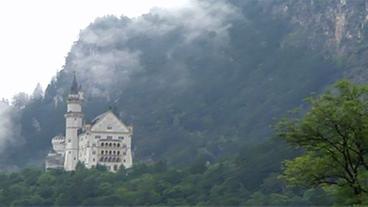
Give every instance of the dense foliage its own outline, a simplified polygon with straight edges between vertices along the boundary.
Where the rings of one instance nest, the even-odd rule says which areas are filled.
[[[304,97],[309,96],[311,92],[318,92],[342,74],[334,62],[324,57],[318,52],[310,50],[304,45],[293,45],[286,42],[293,29],[287,20],[280,18],[271,18],[262,1],[218,1],[209,5],[205,0],[201,4],[183,11],[174,12],[155,10],[137,19],[119,18],[110,16],[98,19],[87,28],[81,32],[80,38],[73,46],[64,67],[46,89],[45,96],[33,100],[20,110],[22,114],[21,121],[22,142],[1,155],[0,164],[15,164],[19,166],[41,164],[50,147],[50,138],[64,131],[65,96],[68,91],[74,70],[76,70],[86,96],[84,107],[87,122],[110,106],[114,107],[123,120],[134,126],[133,148],[136,160],[155,160],[166,159],[170,165],[187,164],[199,157],[206,157],[210,162],[225,156],[232,155],[246,145],[262,143],[273,136],[270,127],[274,121],[288,110],[301,104]]]
[[[101,166],[87,170],[80,164],[75,172],[66,172],[62,170],[53,170],[46,172],[36,169],[26,169],[17,173],[0,173],[0,203],[5,206],[44,205],[293,205],[366,204],[367,160],[367,99],[368,91],[367,86],[355,85],[347,81],[341,81],[336,84],[336,89],[315,98],[310,98],[311,107],[302,117],[288,118],[281,121],[277,128],[280,136],[289,143],[303,149],[299,150],[292,149],[278,139],[273,139],[261,145],[249,146],[234,158],[229,158],[211,163],[206,157],[199,158],[186,167],[170,167],[163,161],[150,164],[136,164],[130,169],[121,169],[116,173],[111,173]],[[281,169],[283,160],[290,160],[285,162],[282,173]]]
[[[348,64],[363,66],[364,45],[346,61],[343,52],[355,50],[345,45],[346,37],[327,50],[323,47],[336,43],[331,20],[344,19],[334,17],[335,6],[339,12],[351,7],[341,5],[343,1],[240,0],[222,1],[206,0],[183,10],[169,11],[156,9],[138,18],[106,16],[98,19],[82,31],[67,57],[64,67],[49,84],[44,95],[34,95],[29,99],[22,94],[18,95],[14,101],[20,123],[19,138],[0,152],[0,168],[12,170],[29,165],[40,167],[50,147],[50,138],[64,131],[65,96],[67,95],[74,70],[82,84],[86,99],[83,107],[87,122],[110,107],[125,121],[134,126],[133,148],[135,163],[141,163],[128,170],[122,170],[115,174],[107,172],[102,168],[88,170],[80,166],[76,172],[51,171],[47,172],[37,169],[27,169],[17,172],[0,174],[0,205],[166,205],[325,205],[362,202],[366,192],[366,153],[355,152],[366,143],[357,143],[365,137],[365,89],[347,84],[340,85],[339,97],[333,92],[312,100],[312,109],[302,118],[283,123],[281,134],[286,141],[302,149],[292,150],[283,142],[271,139],[274,135],[270,126],[290,109],[302,105],[302,113],[308,108],[303,106],[303,99],[313,93],[320,93],[331,83],[340,78],[350,69]],[[357,44],[364,43],[365,32],[350,32],[351,42],[359,34]],[[310,139],[321,134],[331,143]],[[324,16],[327,22],[310,29],[306,27],[315,25]],[[330,121],[343,123],[334,129],[330,125]],[[286,162],[281,175],[281,168],[283,160],[291,160]],[[338,51],[338,57],[325,51]],[[346,16],[352,22],[353,12]],[[361,127],[357,133],[354,127]],[[365,18],[358,12],[357,16]]]
[[[52,171],[45,172],[37,169],[26,169],[18,173],[0,174],[0,206],[56,205],[61,206],[79,205],[92,206],[101,205],[105,206],[116,205],[287,205],[329,204],[333,201],[322,190],[310,190],[305,192],[300,189],[293,188],[287,188],[283,182],[276,178],[280,168],[280,163],[273,160],[282,160],[288,158],[291,151],[284,147],[274,147],[274,145],[285,146],[275,141],[267,145],[249,150],[253,157],[248,154],[239,155],[237,159],[212,163],[199,159],[189,166],[184,168],[171,168],[164,162],[159,162],[155,164],[137,164],[131,169],[126,170],[122,169],[116,173],[107,172],[103,167],[87,170],[80,165],[76,172]],[[258,172],[273,172],[265,177]]]
[[[336,90],[328,92],[317,98],[310,98],[311,108],[302,119],[287,119],[281,122],[279,128],[280,135],[290,143],[304,149],[305,154],[294,159],[286,162],[285,170],[283,176],[290,184],[297,185],[302,185],[310,187],[324,187],[328,190],[333,191],[337,194],[344,195],[344,201],[346,204],[367,202],[368,190],[368,121],[368,85],[354,85],[347,81],[342,81],[336,84]]]

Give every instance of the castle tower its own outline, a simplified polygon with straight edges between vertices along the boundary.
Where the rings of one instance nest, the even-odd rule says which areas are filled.
[[[80,91],[80,87],[77,82],[75,73],[74,78],[70,92],[68,96],[67,105],[67,112],[65,115],[66,121],[65,144],[65,154],[64,169],[67,171],[74,171],[78,162],[78,152],[79,144],[78,131],[82,128],[83,122],[82,104],[83,100],[83,95]]]

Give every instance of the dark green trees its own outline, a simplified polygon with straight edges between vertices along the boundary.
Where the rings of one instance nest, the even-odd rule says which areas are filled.
[[[301,185],[309,187],[322,187],[326,190],[346,197],[343,201],[349,203],[359,203],[368,202],[367,198],[368,184],[368,90],[368,85],[355,85],[347,81],[341,81],[336,84],[334,89],[317,98],[313,98],[309,99],[311,106],[310,110],[301,118],[289,118],[280,122],[278,130],[280,136],[290,143],[303,149],[306,152],[293,160],[285,162],[285,168],[282,177],[286,179],[290,184]]]

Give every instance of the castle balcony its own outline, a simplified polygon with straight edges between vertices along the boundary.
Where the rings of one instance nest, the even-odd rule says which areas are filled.
[[[109,155],[105,156],[101,156],[99,159],[99,162],[116,163],[120,163],[118,162],[124,161],[120,156],[116,155]]]

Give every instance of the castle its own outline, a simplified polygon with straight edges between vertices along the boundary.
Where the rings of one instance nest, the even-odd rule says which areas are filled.
[[[132,165],[131,141],[134,127],[125,125],[112,111],[108,111],[98,116],[89,124],[85,124],[83,120],[84,115],[82,111],[83,94],[74,74],[74,79],[72,85],[67,101],[67,111],[65,115],[66,122],[65,137],[60,135],[56,136],[52,139],[52,146],[53,150],[47,155],[45,166],[46,170],[51,169],[63,169],[67,171],[75,171],[78,161],[85,165],[85,167],[90,168],[100,165],[106,166],[109,171],[116,172],[122,166],[129,169]]]

